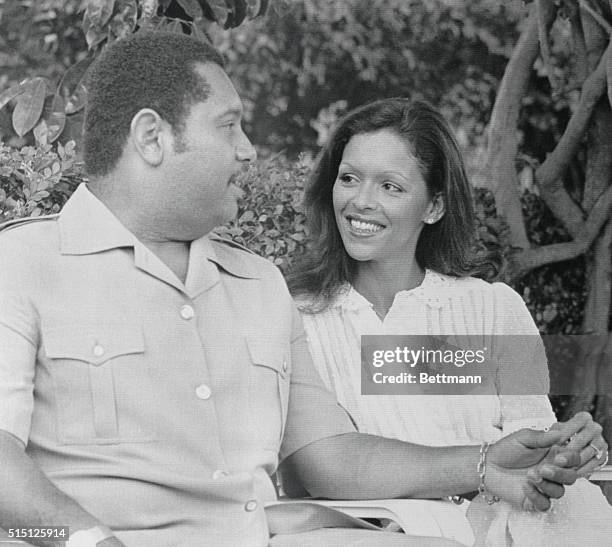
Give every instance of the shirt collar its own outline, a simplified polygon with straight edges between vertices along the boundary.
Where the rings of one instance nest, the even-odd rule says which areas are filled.
[[[426,268],[424,279],[420,285],[412,289],[399,291],[395,296],[394,303],[414,297],[418,298],[430,307],[435,308],[443,307],[453,294],[453,288],[450,277]],[[333,305],[340,307],[346,311],[358,311],[362,309],[372,308],[373,305],[351,285],[347,283],[343,288]]]
[[[61,211],[59,219],[61,247],[62,254],[75,255],[91,254],[121,247],[141,247],[137,239],[101,201],[84,184],[80,184]],[[264,273],[247,249],[215,234],[209,234],[192,242],[190,252],[196,254],[194,262],[198,262],[197,258],[203,258],[213,262],[227,272],[235,276],[245,278],[260,278]]]
[[[211,233],[202,240],[200,244],[207,259],[213,262],[228,273],[237,277],[246,278],[262,278],[265,274],[264,268],[258,265],[258,261],[252,252],[229,239]]]
[[[100,200],[89,191],[85,184],[80,184],[63,208],[59,216],[60,240],[61,253],[68,255],[80,255],[91,254],[119,247],[133,247],[136,241],[135,237]]]

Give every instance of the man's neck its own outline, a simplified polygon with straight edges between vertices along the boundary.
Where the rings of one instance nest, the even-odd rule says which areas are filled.
[[[136,238],[160,259],[177,277],[181,282],[185,282],[188,270],[190,241],[184,241],[167,239],[160,229],[160,223],[153,211],[149,215],[137,214],[143,209],[130,207],[129,204],[137,200],[143,201],[144,196],[130,195],[129,184],[122,186],[122,192],[112,186],[121,183],[110,177],[106,177],[88,185],[88,188]]]

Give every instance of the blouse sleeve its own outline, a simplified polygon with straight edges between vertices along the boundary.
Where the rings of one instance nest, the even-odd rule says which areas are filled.
[[[556,421],[548,396],[549,388],[549,380],[547,360],[544,346],[538,330],[525,304],[519,294],[503,283],[497,283],[493,285],[495,305],[495,353],[498,359],[498,387],[500,399],[503,433],[508,434],[522,428],[542,429],[548,427]]]

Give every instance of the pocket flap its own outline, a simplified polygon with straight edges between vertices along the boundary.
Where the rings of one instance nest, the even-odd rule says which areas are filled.
[[[117,356],[144,352],[144,339],[140,326],[130,323],[94,325],[71,324],[42,327],[43,343],[46,354],[49,358],[81,360],[95,365],[99,365]]]
[[[289,371],[289,361],[287,348],[275,340],[264,339],[262,338],[248,337],[247,342],[249,353],[253,364],[270,368],[276,371],[284,378]]]

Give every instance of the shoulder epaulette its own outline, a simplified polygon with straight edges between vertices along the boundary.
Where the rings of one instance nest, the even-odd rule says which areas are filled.
[[[229,238],[223,237],[215,233],[209,235],[210,240],[215,242],[219,242],[227,245],[247,252],[251,254],[257,254],[253,252],[253,251]]]
[[[59,217],[59,213],[55,213],[57,214],[44,215],[36,217],[28,217],[11,220],[4,223],[0,224],[0,232],[4,232],[19,226],[27,224],[36,222],[54,220]]]

